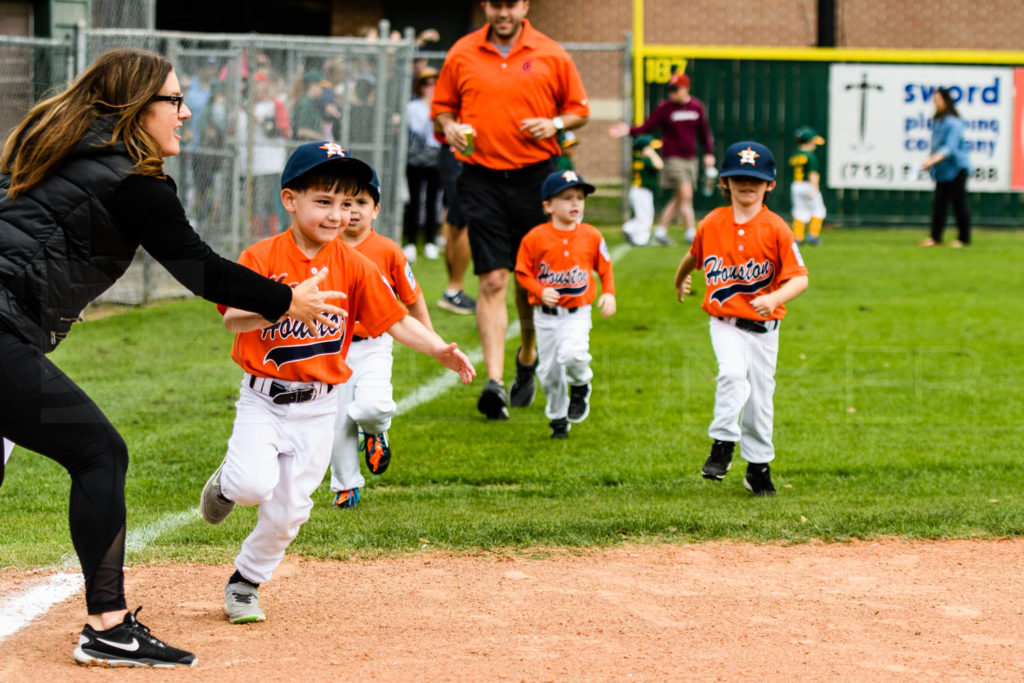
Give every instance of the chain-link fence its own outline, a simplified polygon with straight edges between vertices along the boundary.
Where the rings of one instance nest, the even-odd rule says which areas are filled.
[[[386,236],[399,237],[402,212],[406,142],[405,115],[412,76],[413,39],[408,35],[399,41],[288,36],[189,33],[115,29],[89,29],[82,32],[80,49],[86,65],[104,51],[118,47],[136,47],[162,54],[174,64],[191,116],[183,128],[182,153],[167,160],[165,168],[176,181],[187,215],[199,234],[218,252],[232,258],[253,241],[275,234],[288,225],[288,217],[279,201],[280,175],[289,154],[301,143],[330,138],[375,167],[384,190],[377,229]],[[130,272],[103,297],[107,300],[131,302],[184,293],[163,269],[153,265],[146,254],[140,254]]]
[[[0,36],[0,128],[5,140],[7,135],[23,118],[31,106],[41,98],[54,93],[72,77],[75,69],[73,43],[58,40]]]
[[[374,166],[382,183],[382,210],[376,229],[399,242],[406,194],[405,163],[408,142],[406,111],[411,92],[415,56],[440,68],[445,52],[414,53],[414,38],[410,28],[400,40],[169,32],[126,28],[80,28],[75,43],[0,36],[0,125],[8,132],[37,99],[64,86],[107,49],[132,46],[165,55],[174,65],[192,117],[184,124],[181,155],[167,159],[165,169],[175,180],[189,219],[203,239],[224,256],[234,259],[248,244],[286,228],[288,218],[279,202],[279,177],[289,153],[303,141],[331,139]],[[571,44],[566,46],[577,62],[591,99],[591,123],[578,132],[581,143],[576,157],[580,170],[593,180],[610,183],[625,176],[628,154],[604,133],[607,122],[622,119],[630,110],[628,38],[624,44]],[[138,303],[156,298],[185,295],[186,291],[141,250],[130,270],[100,301]],[[140,3],[128,23],[140,26],[151,20],[152,3]],[[97,2],[93,10],[108,13],[125,5]],[[381,36],[391,35],[387,21],[378,28]],[[110,22],[129,21],[115,16]]]

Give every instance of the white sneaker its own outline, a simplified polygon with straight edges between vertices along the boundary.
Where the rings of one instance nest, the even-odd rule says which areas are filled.
[[[424,256],[429,260],[435,260],[439,258],[440,252],[438,247],[433,243],[427,243],[424,247]]]
[[[407,244],[402,249],[407,259],[410,264],[415,264],[417,256],[417,250],[415,244]]]
[[[691,245],[695,238],[697,232],[695,227],[691,227],[686,229],[685,234],[685,238],[688,244],[689,242]]]
[[[234,624],[245,624],[265,621],[266,617],[259,605],[258,588],[245,583],[236,582],[227,584],[224,589],[225,597],[225,603],[224,610],[230,622]]]

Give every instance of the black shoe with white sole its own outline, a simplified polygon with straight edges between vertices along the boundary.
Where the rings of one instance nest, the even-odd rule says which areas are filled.
[[[735,446],[735,442],[730,442],[715,440],[712,446],[711,451],[702,468],[701,473],[705,479],[716,480],[722,480],[731,467],[732,458]]]
[[[150,630],[136,619],[141,607],[133,613],[127,613],[122,623],[109,629],[98,631],[86,623],[79,638],[79,645],[74,651],[73,656],[77,663],[85,665],[169,668],[179,666],[194,667],[198,659],[192,653],[172,647],[150,634]]]
[[[509,391],[509,402],[512,407],[529,407],[534,400],[536,393],[535,376],[538,364],[536,359],[532,365],[522,364],[518,359],[523,347],[518,347],[515,358],[516,364],[516,374],[515,379]]]
[[[776,490],[771,479],[770,466],[766,463],[748,463],[747,472],[744,479],[744,484],[745,488],[756,496],[772,496],[776,494]]]
[[[485,386],[479,398],[477,407],[479,412],[483,413],[488,419],[497,420],[507,420],[509,416],[508,405],[508,395],[504,386],[495,380],[490,379]]]
[[[589,398],[591,394],[591,383],[580,385],[571,385],[569,391],[570,399],[567,414],[568,421],[572,423],[580,423],[588,416],[590,408],[589,402]]]

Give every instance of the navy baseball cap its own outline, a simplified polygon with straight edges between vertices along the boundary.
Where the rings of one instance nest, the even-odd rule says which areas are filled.
[[[365,184],[366,187],[372,196],[374,197],[375,203],[380,204],[381,194],[381,187],[379,179],[374,169],[371,166],[372,177],[370,181]]]
[[[770,150],[763,144],[753,141],[742,141],[730,145],[724,153],[719,175],[723,178],[734,176],[745,176],[757,178],[771,182],[776,180],[776,171],[774,158]]]
[[[373,168],[364,162],[352,157],[349,152],[336,142],[326,141],[305,143],[296,148],[288,159],[281,177],[281,187],[285,188],[296,179],[306,173],[324,164],[346,164],[346,170],[351,173],[357,182],[362,185],[368,185],[376,178]]]
[[[571,170],[553,172],[544,180],[541,190],[542,200],[547,200],[565,190],[574,187],[578,187],[582,188],[585,196],[597,191],[595,187],[585,182],[579,174]]]

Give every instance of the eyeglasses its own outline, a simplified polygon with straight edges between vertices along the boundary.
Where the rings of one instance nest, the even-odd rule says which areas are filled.
[[[156,95],[152,97],[152,101],[163,101],[170,102],[176,105],[178,113],[180,113],[184,97],[183,95]]]

